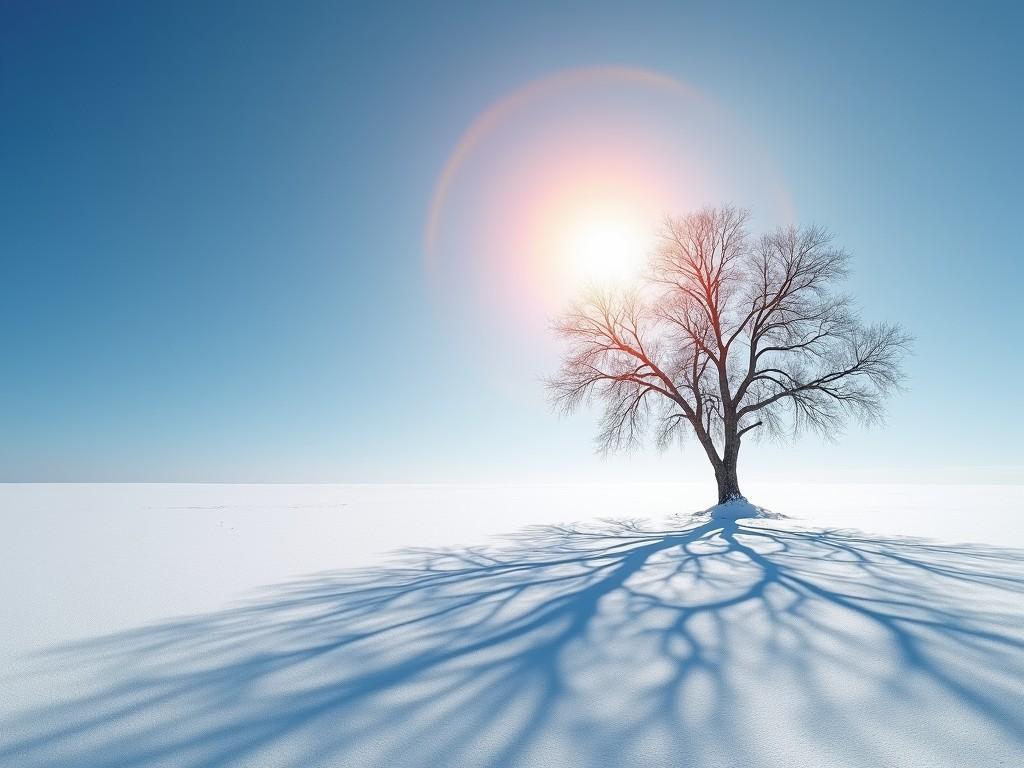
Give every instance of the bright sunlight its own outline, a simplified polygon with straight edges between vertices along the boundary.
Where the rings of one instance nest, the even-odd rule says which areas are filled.
[[[642,268],[651,247],[650,225],[641,217],[624,210],[607,207],[585,210],[567,221],[560,248],[568,276],[572,282],[597,284],[609,287],[625,284],[635,279]]]

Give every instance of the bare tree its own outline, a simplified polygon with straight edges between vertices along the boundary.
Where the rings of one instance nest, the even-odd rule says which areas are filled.
[[[650,425],[663,448],[692,430],[714,468],[720,502],[741,497],[736,463],[743,438],[750,433],[781,437],[812,429],[831,437],[849,416],[870,424],[882,417],[884,398],[901,384],[901,362],[912,340],[897,324],[862,324],[849,297],[835,291],[835,285],[847,276],[849,256],[823,227],[785,227],[755,239],[748,234],[749,211],[727,206],[666,221],[660,246],[641,285],[620,293],[594,291],[556,323],[555,330],[569,344],[560,372],[547,383],[554,403],[568,412],[595,398],[605,405],[598,440],[602,452],[635,445]]]

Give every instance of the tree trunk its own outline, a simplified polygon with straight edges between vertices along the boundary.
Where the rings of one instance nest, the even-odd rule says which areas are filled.
[[[744,498],[739,488],[737,472],[738,453],[739,447],[738,442],[726,445],[723,459],[720,463],[715,465],[715,472],[718,488],[718,503],[720,504],[731,500]]]

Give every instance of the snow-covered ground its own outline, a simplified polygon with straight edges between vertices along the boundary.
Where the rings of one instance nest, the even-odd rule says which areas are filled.
[[[709,505],[706,486],[560,486],[0,485],[0,765],[7,766],[642,766],[1024,766],[1024,486],[807,485],[747,487],[752,502],[788,518],[733,519],[693,514]]]

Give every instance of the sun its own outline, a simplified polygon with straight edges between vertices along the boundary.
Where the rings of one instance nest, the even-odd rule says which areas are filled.
[[[523,250],[532,255],[531,280],[536,292],[546,298],[549,308],[565,306],[590,289],[617,291],[635,286],[646,267],[657,242],[659,206],[649,187],[635,183],[624,174],[608,174],[608,178],[596,179],[592,176],[574,179],[569,172],[560,177],[568,180],[558,184],[552,183],[547,196],[533,198],[532,226],[524,227]]]
[[[638,278],[646,263],[652,246],[652,228],[647,216],[623,203],[600,205],[587,205],[564,217],[558,245],[559,257],[563,264],[564,277],[568,283],[579,285],[584,284],[607,288],[626,287]]]
[[[782,178],[748,131],[707,96],[688,85],[652,72],[614,67],[566,71],[529,83],[493,102],[468,125],[441,168],[428,209],[423,239],[426,276],[443,303],[530,333],[592,289],[629,290],[640,283],[651,255],[659,248],[665,217],[694,210],[714,201],[734,199],[781,214],[782,220],[791,220],[791,205]]]

